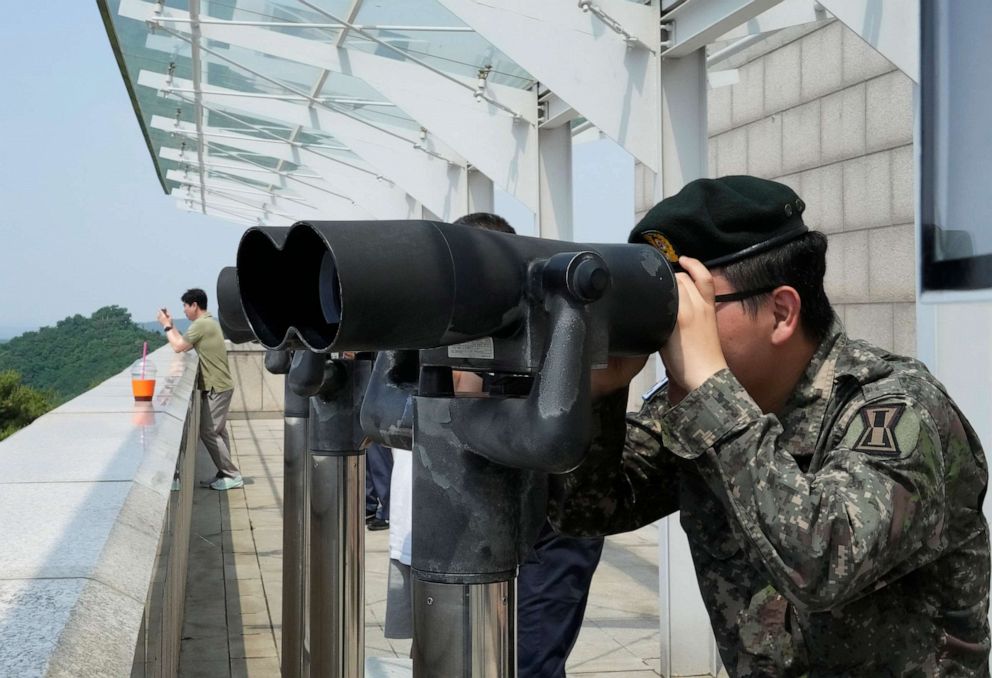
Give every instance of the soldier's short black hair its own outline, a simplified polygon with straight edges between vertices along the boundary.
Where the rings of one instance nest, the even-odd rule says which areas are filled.
[[[516,234],[515,229],[502,217],[498,215],[486,212],[478,212],[465,215],[452,222],[458,225],[466,225],[509,234]]]
[[[195,302],[201,310],[207,310],[207,296],[204,290],[197,288],[190,288],[181,297],[182,304],[191,305]]]
[[[800,321],[808,337],[818,343],[827,337],[835,315],[825,291],[823,282],[826,270],[827,237],[819,231],[809,231],[803,235],[780,246],[731,263],[717,270],[722,273],[730,284],[738,291],[755,290],[784,285],[792,286],[797,292],[801,300]],[[753,316],[757,314],[761,302],[768,298],[770,292],[741,300],[748,312]]]

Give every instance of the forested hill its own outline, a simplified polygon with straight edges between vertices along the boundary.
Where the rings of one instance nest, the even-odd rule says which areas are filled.
[[[147,331],[133,322],[128,311],[118,306],[107,306],[96,311],[88,318],[78,314],[61,320],[54,326],[23,334],[0,345],[0,371],[15,370],[22,376],[24,385],[53,393],[57,402],[63,402],[87,390],[124,369],[141,355],[143,341],[149,341],[149,352],[167,343],[163,334]]]

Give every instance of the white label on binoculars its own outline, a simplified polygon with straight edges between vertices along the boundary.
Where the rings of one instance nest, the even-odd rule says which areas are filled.
[[[494,347],[492,338],[484,338],[448,346],[448,357],[453,358],[494,359]]]

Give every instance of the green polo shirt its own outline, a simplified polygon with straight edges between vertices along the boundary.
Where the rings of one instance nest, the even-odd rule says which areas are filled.
[[[193,346],[198,355],[200,368],[197,383],[197,387],[202,390],[213,390],[219,392],[227,391],[233,389],[233,383],[227,358],[226,346],[221,328],[219,324],[210,313],[206,313],[192,322],[184,336],[185,340]]]

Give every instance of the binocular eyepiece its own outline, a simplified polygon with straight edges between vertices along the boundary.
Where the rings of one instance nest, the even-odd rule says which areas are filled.
[[[550,296],[563,295],[576,304],[585,305],[606,330],[602,348],[612,355],[646,354],[659,349],[674,328],[678,301],[674,274],[663,256],[649,245],[612,244],[587,245],[512,235],[465,226],[426,221],[342,221],[338,222],[300,222],[289,228],[257,227],[245,232],[237,253],[237,281],[246,322],[260,342],[269,349],[306,348],[314,351],[423,349],[450,346],[488,337],[509,338],[530,331],[526,328],[546,316],[545,303]]]

